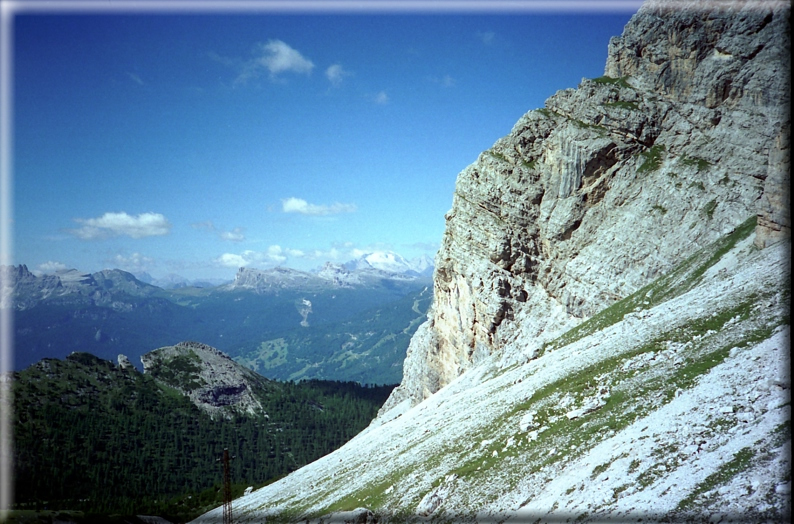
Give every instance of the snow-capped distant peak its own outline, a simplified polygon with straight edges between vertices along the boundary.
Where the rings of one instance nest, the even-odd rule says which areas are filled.
[[[362,260],[366,262],[372,268],[395,273],[402,273],[413,270],[412,266],[405,258],[398,254],[391,252],[373,252],[362,257]]]
[[[424,256],[413,259],[409,261],[399,254],[389,251],[377,251],[365,254],[358,258],[345,263],[343,267],[350,271],[368,270],[373,269],[393,274],[414,274],[423,275],[432,273],[433,263],[431,257]]]

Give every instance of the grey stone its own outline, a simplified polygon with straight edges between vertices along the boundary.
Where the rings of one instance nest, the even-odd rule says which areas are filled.
[[[522,115],[511,131],[458,175],[441,247],[435,259],[434,302],[426,322],[412,339],[404,367],[404,379],[380,413],[407,399],[416,405],[484,359],[497,358],[509,363],[533,357],[541,345],[669,271],[677,263],[757,214],[760,248],[791,232],[788,205],[789,52],[788,21],[785,4],[732,2],[710,11],[697,3],[648,1],[626,25],[623,35],[610,40],[604,78],[583,80],[577,89],[560,90],[546,101],[545,107]],[[522,345],[522,354],[504,354],[504,349],[519,332],[536,334]]]

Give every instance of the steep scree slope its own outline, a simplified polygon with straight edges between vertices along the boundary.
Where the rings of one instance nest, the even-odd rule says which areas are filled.
[[[790,380],[789,367],[790,242],[782,241],[761,250],[754,246],[756,221],[753,216],[733,232],[694,254],[665,275],[547,344],[536,359],[504,368],[496,357],[482,362],[418,405],[400,414],[397,406],[340,449],[263,488],[233,502],[235,522],[426,522],[639,522],[789,522],[790,510]],[[223,521],[220,507],[196,520],[197,524]],[[517,350],[529,333],[521,333],[505,350]]]

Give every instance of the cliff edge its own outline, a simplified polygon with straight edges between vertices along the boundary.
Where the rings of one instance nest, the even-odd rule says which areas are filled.
[[[524,114],[509,133],[459,174],[434,275],[434,302],[425,324],[416,332],[408,350],[403,381],[381,410],[381,415],[401,405],[399,412],[426,399],[484,359],[499,359],[504,366],[534,359],[542,345],[657,278],[702,247],[727,234],[752,215],[759,216],[755,245],[763,247],[791,235],[788,193],[789,140],[789,6],[781,2],[677,2],[654,0],[645,3],[626,25],[623,35],[610,40],[605,73],[601,78],[583,79],[577,89],[561,90],[547,100],[544,107]]]

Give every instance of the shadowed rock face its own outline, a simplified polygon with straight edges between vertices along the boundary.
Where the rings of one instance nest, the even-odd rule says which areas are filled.
[[[771,244],[784,238],[789,238],[791,234],[790,193],[790,131],[789,127],[783,127],[780,131],[769,154],[768,175],[765,181],[764,192],[758,204],[758,224],[755,245],[761,249]]]
[[[709,3],[711,12],[694,3],[654,1],[646,3],[627,25],[622,36],[611,39],[604,78],[583,80],[578,88],[558,92],[547,100],[544,108],[526,113],[509,133],[458,175],[451,211],[446,214],[446,230],[435,262],[434,303],[425,325],[418,330],[409,347],[403,382],[384,406],[382,413],[408,398],[415,405],[484,359],[496,357],[507,363],[531,359],[541,344],[645,285],[700,248],[758,213],[760,246],[790,234],[788,207],[788,60],[789,54],[788,15],[784,4]],[[524,341],[521,352],[503,352],[503,348],[515,338],[518,324],[534,338]]]
[[[198,397],[199,401],[216,407],[233,405],[241,401],[242,394],[248,389],[247,385],[243,383],[235,385],[224,385],[212,387],[208,389],[202,390]]]

